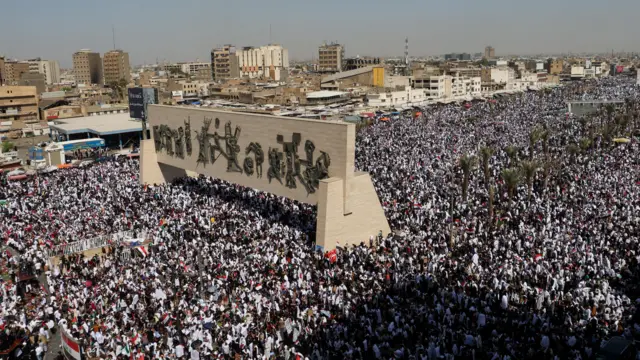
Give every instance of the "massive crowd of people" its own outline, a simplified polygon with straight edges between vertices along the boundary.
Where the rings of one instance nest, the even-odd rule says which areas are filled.
[[[582,85],[513,95],[467,107],[448,105],[429,107],[417,118],[410,114],[362,128],[357,134],[356,168],[370,172],[393,233],[386,237],[373,233],[359,245],[339,248],[334,262],[315,249],[311,235],[315,227],[315,207],[210,178],[183,178],[170,185],[139,186],[137,161],[124,158],[51,173],[26,182],[11,182],[0,189],[0,235],[18,255],[2,252],[2,263],[11,268],[27,261],[47,278],[41,293],[27,300],[18,295],[17,277],[2,287],[2,327],[41,334],[38,355],[43,356],[51,329],[62,327],[81,342],[87,356],[101,359],[138,358],[244,359],[528,359],[592,359],[605,341],[615,335],[634,340],[640,335],[639,288],[640,148],[636,140],[615,142],[614,137],[632,138],[638,89],[627,80],[605,79]],[[69,255],[50,265],[44,250],[58,244],[126,230],[149,234],[148,255],[131,256],[120,246],[107,247],[91,258]],[[567,99],[627,100],[623,107],[582,118],[565,114]]]

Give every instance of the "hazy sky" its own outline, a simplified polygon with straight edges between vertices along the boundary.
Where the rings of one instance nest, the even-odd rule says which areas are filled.
[[[73,52],[85,47],[103,53],[113,48],[111,29],[115,26],[116,46],[129,52],[132,65],[159,61],[184,61],[209,58],[210,48],[229,42],[237,46],[264,45],[270,41],[269,24],[272,28],[271,42],[282,44],[289,49],[290,59],[310,59],[324,40],[340,42],[346,46],[347,56],[363,55],[394,56],[404,53],[404,37],[409,36],[410,54],[416,56],[442,54],[448,52],[481,52],[486,45],[495,46],[496,54],[517,53],[604,51],[638,51],[640,21],[635,21],[640,11],[640,0],[617,0],[610,2],[590,0],[541,0],[533,1],[511,0],[447,0],[441,1],[421,0],[274,0],[270,1],[242,0],[58,0],[5,0],[2,5],[2,19],[0,23],[0,53],[13,58],[39,57],[58,60],[63,67],[70,66]]]

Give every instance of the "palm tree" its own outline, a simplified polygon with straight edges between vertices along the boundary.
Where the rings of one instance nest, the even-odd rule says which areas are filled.
[[[518,168],[511,168],[502,170],[501,174],[507,188],[508,197],[509,201],[509,209],[511,206],[512,200],[515,190],[516,190],[521,178],[521,174]]]
[[[482,147],[480,150],[482,161],[484,175],[485,183],[486,186],[489,187],[490,175],[489,164],[490,160],[493,155],[495,151],[493,148],[489,147]]]
[[[618,133],[621,136],[625,136],[625,132],[630,122],[630,116],[628,113],[617,118],[616,124]]]
[[[545,130],[540,133],[540,139],[542,140],[543,146],[543,151],[546,157],[548,155],[549,151],[549,147],[548,143],[550,134],[550,131],[549,130]]]
[[[581,149],[579,148],[581,147],[576,144],[571,144],[567,146],[567,152],[570,154],[572,163],[575,162],[575,158],[577,154],[579,154]]]
[[[606,143],[605,146],[609,146],[610,145],[614,135],[616,131],[616,125],[613,123],[607,123],[601,130],[601,134],[603,139]]]
[[[554,161],[550,160],[547,158],[543,163],[542,161],[542,166],[544,175],[544,179],[543,192],[546,192],[548,185],[548,181],[552,170],[556,169],[557,165],[558,164]]]
[[[588,151],[592,144],[592,140],[589,138],[585,138],[587,137],[580,139],[580,143],[579,146],[583,153],[585,153]]]
[[[613,115],[615,111],[615,108],[613,104],[610,103],[605,106],[605,111],[607,115],[607,118],[608,122],[612,122],[613,119]],[[603,125],[602,123],[601,121],[601,125]]]
[[[517,157],[519,149],[516,147],[512,145],[505,147],[505,151],[510,159],[509,166],[514,167],[517,162]]]
[[[534,128],[529,135],[529,160],[531,161],[533,160],[534,152],[535,145],[540,138],[542,131],[538,128]]]
[[[493,227],[494,211],[494,207],[495,189],[493,186],[489,186],[489,192],[488,207],[489,223],[489,227]]]
[[[526,180],[527,186],[527,201],[530,201],[532,190],[533,182],[537,171],[540,165],[535,161],[525,161],[521,163],[522,174]]]
[[[470,174],[472,170],[476,165],[478,159],[474,156],[469,156],[467,153],[460,158],[459,163],[460,167],[463,172],[462,193],[463,201],[467,201],[467,193],[469,182]]]

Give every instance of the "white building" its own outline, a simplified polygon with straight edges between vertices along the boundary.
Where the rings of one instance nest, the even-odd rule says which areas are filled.
[[[454,98],[481,96],[481,77],[462,77],[457,75],[452,77],[451,78],[451,93],[449,97]]]
[[[574,78],[584,78],[585,76],[585,68],[581,66],[572,66],[571,69],[571,77]]]
[[[289,65],[288,50],[279,45],[268,45],[260,47],[245,47],[237,52],[240,73],[240,77],[259,78],[269,79],[277,81],[284,80],[288,74]]]
[[[197,75],[200,71],[205,70],[209,70],[210,72],[210,68],[211,64],[208,62],[187,62],[189,63],[184,63],[180,64],[182,72],[189,75]]]
[[[451,76],[445,75],[438,76],[430,76],[428,86],[425,86],[425,90],[426,96],[429,100],[442,99],[446,98],[448,93],[450,94],[451,82],[450,80]]]
[[[410,105],[416,105],[425,102],[427,98],[425,89],[414,89],[408,86],[403,89],[405,90],[390,91],[380,90],[382,91],[367,94],[366,97],[370,107],[385,108]]]
[[[424,82],[425,93],[428,100],[435,100],[458,99],[468,97],[481,96],[481,77],[472,77],[460,76],[457,72],[455,76],[448,75],[430,76],[428,82]]]
[[[498,67],[491,69],[491,81],[498,84],[508,84],[512,83],[515,79],[515,72],[513,68],[507,67]]]
[[[60,83],[60,73],[59,62],[52,60],[32,60],[28,61],[29,66],[29,73],[38,73],[44,75],[46,84],[49,85],[53,84]]]
[[[528,89],[533,88],[537,88],[538,84],[538,76],[536,73],[524,72],[519,79],[514,79],[510,85],[508,86],[510,90],[522,91],[526,91]]]

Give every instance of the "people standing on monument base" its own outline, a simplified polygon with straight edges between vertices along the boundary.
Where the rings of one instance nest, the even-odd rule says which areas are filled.
[[[210,178],[185,178],[161,186],[139,186],[137,160],[119,159],[44,175],[38,181],[11,182],[0,189],[0,231],[6,244],[20,254],[19,260],[45,270],[47,293],[29,308],[22,306],[15,281],[2,287],[2,318],[11,317],[11,328],[38,334],[43,322],[51,321],[82,342],[87,356],[103,359],[130,358],[275,359],[593,359],[605,340],[617,335],[635,341],[640,335],[639,289],[640,167],[638,140],[618,144],[612,139],[627,136],[639,123],[633,116],[639,90],[624,79],[605,79],[591,83],[587,93],[576,93],[576,86],[504,97],[494,102],[476,102],[468,109],[457,104],[426,108],[421,117],[408,116],[367,126],[356,134],[356,168],[370,173],[394,233],[385,238],[373,233],[358,246],[338,247],[334,257],[315,251],[307,236],[315,230],[315,207]],[[116,245],[90,258],[70,254],[51,267],[44,251],[56,245],[123,231],[146,232],[152,240],[147,255],[125,256],[126,250]],[[628,100],[622,108],[584,120],[564,114],[567,100]],[[18,260],[3,252],[3,267],[18,267]]]

